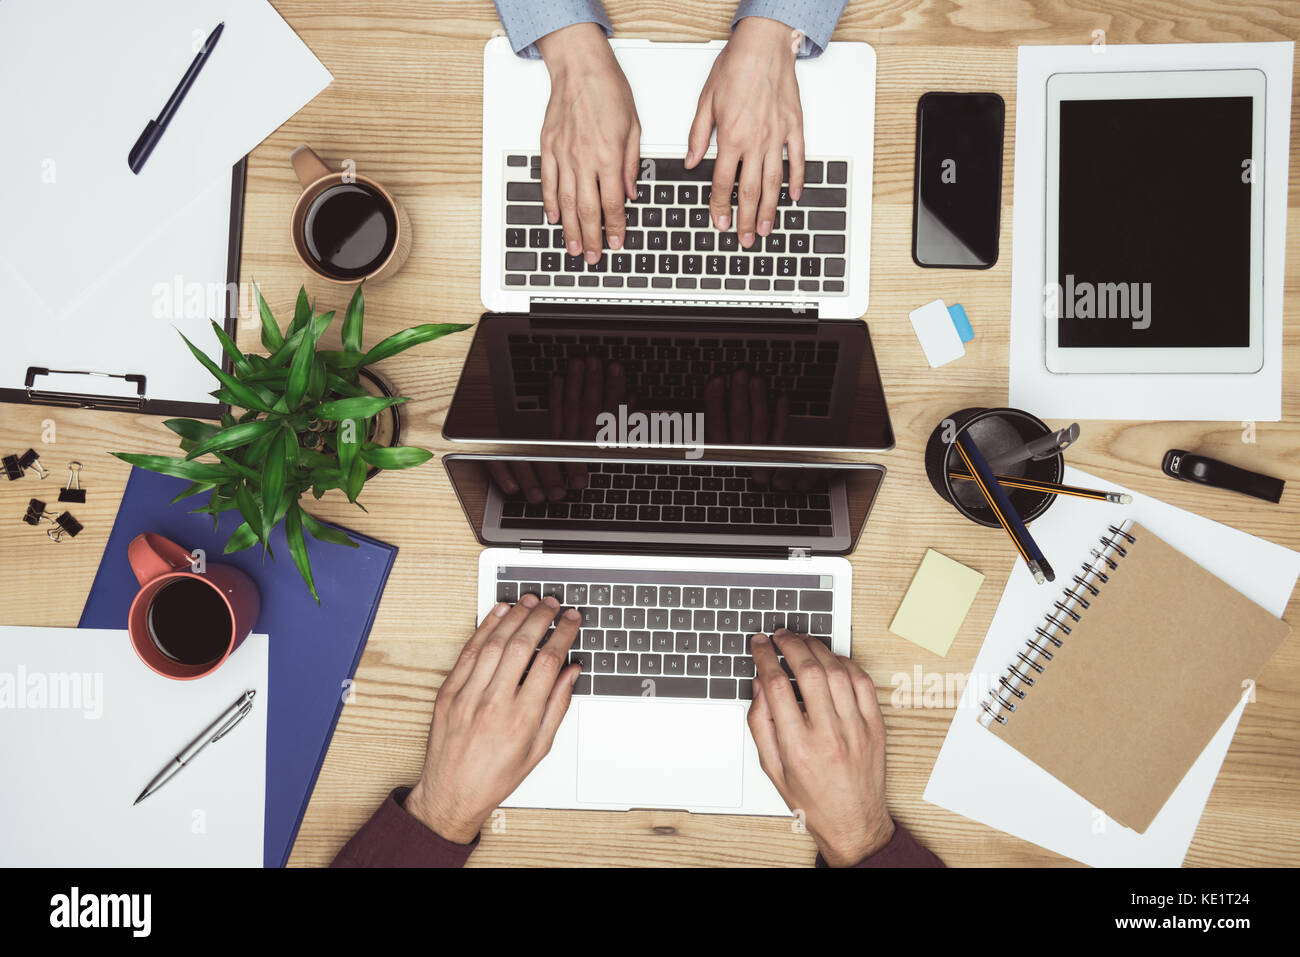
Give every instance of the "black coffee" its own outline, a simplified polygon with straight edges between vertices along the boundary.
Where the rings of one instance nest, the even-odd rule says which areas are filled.
[[[330,186],[311,203],[304,220],[304,238],[308,254],[323,271],[338,279],[359,279],[376,270],[390,254],[396,241],[397,223],[393,208],[381,193],[366,184],[358,182]]]
[[[201,665],[212,661],[224,654],[230,644],[233,625],[229,608],[213,585],[197,579],[185,577],[176,579],[164,586],[153,598],[148,615],[148,629],[155,646],[167,658],[185,665]]]

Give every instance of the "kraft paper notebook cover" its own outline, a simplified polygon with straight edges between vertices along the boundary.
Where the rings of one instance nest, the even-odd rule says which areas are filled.
[[[1143,833],[1241,699],[1244,681],[1255,678],[1291,630],[1289,626],[1135,522],[1100,529],[1095,552],[1065,597],[1047,609],[1044,621],[1026,625],[1030,640],[1003,673],[987,699],[979,720],[998,736],[1121,824]]]

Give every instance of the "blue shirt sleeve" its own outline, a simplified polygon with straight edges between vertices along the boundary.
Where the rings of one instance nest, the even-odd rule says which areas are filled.
[[[494,0],[495,6],[515,52],[521,56],[536,59],[541,56],[535,41],[556,30],[581,22],[594,22],[600,25],[608,37],[613,31],[601,0]]]
[[[779,21],[801,32],[803,36],[799,57],[817,57],[823,52],[840,17],[847,4],[847,0],[741,0],[732,21],[733,30],[738,21],[748,16],[759,16]]]

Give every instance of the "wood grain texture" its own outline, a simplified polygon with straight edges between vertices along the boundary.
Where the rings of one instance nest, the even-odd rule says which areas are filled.
[[[971,526],[937,502],[924,477],[921,451],[933,425],[956,408],[1006,403],[1016,45],[1089,42],[1100,28],[1109,43],[1284,40],[1300,36],[1300,5],[1278,0],[853,0],[834,37],[870,42],[878,55],[870,323],[898,438],[896,450],[877,457],[891,471],[854,557],[854,657],[875,679],[889,730],[889,803],[896,817],[953,866],[1071,864],[1059,856],[922,802],[921,795],[954,710],[898,700],[901,675],[964,675],[971,667],[1014,559],[1000,532]],[[308,276],[292,253],[287,222],[298,191],[288,154],[305,141],[332,165],[348,158],[395,193],[411,216],[414,248],[399,276],[367,290],[368,337],[373,340],[416,322],[474,321],[482,311],[478,293],[482,46],[500,28],[489,2],[275,0],[275,6],[334,74],[334,83],[251,154],[241,276],[259,282],[277,314],[288,316],[300,282],[324,309],[345,307],[346,291]],[[313,508],[321,518],[345,521],[401,549],[356,679],[356,697],[344,710],[291,859],[293,865],[324,865],[391,788],[418,775],[434,695],[472,624],[477,548],[440,467],[433,463],[408,473],[384,474],[366,488],[364,517],[332,493]],[[1239,423],[1086,422],[1071,464],[1254,534],[1300,548],[1300,172],[1293,163],[1289,189],[1284,420],[1258,426],[1255,444],[1244,443]],[[0,485],[1,620],[30,625],[76,625],[129,470],[109,450],[171,452],[172,436],[155,417],[0,405],[0,448],[6,453],[36,446],[54,474],[39,490],[51,493],[72,458],[83,462],[88,502],[75,510],[87,529],[74,541],[55,547],[17,520],[36,480]],[[987,272],[918,270],[909,258],[915,100],[928,89],[994,90],[1008,103],[1000,262]],[[471,865],[809,865],[813,843],[785,820],[647,812],[625,814],[507,810],[500,830],[486,832]],[[1261,676],[1188,856],[1190,866],[1300,863],[1300,639],[1291,637]],[[919,560],[930,545],[988,577],[947,657],[938,659],[886,630]],[[386,361],[382,370],[411,401],[407,442],[447,452],[440,426],[470,339],[460,335]],[[1281,476],[1290,486],[1277,507],[1176,482],[1158,474],[1159,456],[1171,446],[1192,449]],[[608,8],[619,34],[701,41],[726,35],[731,2],[611,0]],[[909,310],[936,297],[963,302],[978,332],[963,362],[929,370],[906,318]],[[257,343],[255,318],[245,315],[239,342],[250,349]],[[1300,600],[1293,599],[1286,617],[1300,622]],[[41,445],[49,422],[56,441]]]

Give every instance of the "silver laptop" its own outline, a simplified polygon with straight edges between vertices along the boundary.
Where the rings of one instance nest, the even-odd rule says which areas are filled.
[[[596,265],[566,255],[560,227],[546,224],[541,203],[539,138],[549,94],[549,78],[544,64],[516,57],[505,37],[490,39],[484,53],[481,300],[493,312],[528,313],[537,303],[631,302],[763,307],[777,312],[808,311],[827,319],[860,317],[867,311],[874,123],[875,53],[867,43],[833,42],[818,59],[800,61],[796,67],[802,100],[807,168],[805,190],[797,203],[783,194],[774,231],[747,250],[739,247],[735,230],[720,234],[711,224],[708,209],[714,149],[694,171],[683,168],[686,140],[702,86],[723,43],[660,43],[641,40],[613,40],[612,47],[633,91],[642,128],[641,171],[637,200],[627,203],[628,227],[625,249],[605,252]]]
[[[788,809],[762,770],[746,720],[755,675],[748,636],[784,627],[816,637],[838,655],[850,654],[851,568],[844,556],[853,550],[885,474],[880,465],[636,458],[589,459],[453,454],[442,461],[484,552],[479,556],[478,619],[500,601],[516,602],[522,594],[550,595],[581,612],[583,622],[569,659],[583,664],[571,705],[549,754],[506,802],[505,806],[623,810],[654,807],[708,813],[785,815]],[[558,477],[567,490],[562,499],[536,502],[526,493],[533,482],[548,483]]]

